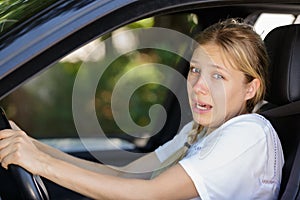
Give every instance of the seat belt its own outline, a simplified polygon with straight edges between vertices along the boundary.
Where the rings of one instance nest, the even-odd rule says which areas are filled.
[[[300,114],[300,101],[295,101],[297,102],[294,102],[281,106],[267,110],[260,113],[261,114],[267,117],[281,117],[285,116],[292,115]]]

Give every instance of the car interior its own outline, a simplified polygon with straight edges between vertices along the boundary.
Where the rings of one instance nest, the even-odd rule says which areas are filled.
[[[291,25],[284,25],[274,29],[266,35],[264,39],[270,59],[269,82],[267,89],[266,103],[260,108],[258,112],[267,118],[274,127],[277,132],[282,144],[285,160],[280,191],[278,200],[300,200],[300,79],[300,59],[299,55],[300,49],[300,24],[293,24]],[[142,18],[155,16],[159,26],[172,29],[177,29],[191,36],[223,18],[232,17],[240,17],[253,24],[258,20],[259,13],[270,12],[293,13],[296,17],[299,13],[299,6],[288,5],[282,6],[267,4],[232,5],[222,6],[211,6],[207,3],[207,7],[195,6],[192,3],[184,8],[178,8],[170,6],[170,10],[156,11],[152,11]],[[34,60],[24,64],[23,69],[17,70],[18,72],[15,85],[10,83],[13,79],[11,75],[0,81],[4,87],[0,89],[2,95],[31,76],[36,73],[50,63],[54,63],[59,59],[64,57],[73,47],[73,50],[84,43],[96,38],[102,30],[97,30],[99,23],[103,27],[110,31],[119,28],[127,23],[135,21],[141,16],[131,18],[130,5],[123,9],[128,12],[122,17],[118,16],[122,11],[118,11],[116,16],[103,18],[97,21],[75,33],[70,34],[67,38],[65,43],[61,41],[51,47],[49,51],[45,51]],[[179,104],[172,92],[168,92],[166,100],[164,104],[168,116],[165,124],[159,133],[151,137],[142,145],[126,150],[139,153],[146,153],[152,151],[172,138],[180,128],[178,123],[182,117],[187,122],[192,119],[189,112],[181,113]],[[98,154],[112,160],[112,163],[123,164],[123,160],[132,161],[137,157],[128,158],[118,152],[112,151],[100,152],[96,151],[91,153],[86,151],[75,151],[67,152],[77,157],[98,162],[98,160],[92,155]],[[52,182],[42,178],[45,184],[51,199],[90,199],[81,195],[63,188]],[[23,102],[18,101],[16,105],[24,119],[25,123],[31,120],[31,115],[37,115],[30,106],[42,107],[45,106],[30,98],[26,99],[21,97],[22,101],[27,101],[31,103],[28,107],[23,106]],[[196,27],[183,27],[178,26],[177,21],[181,20],[182,16],[177,14],[185,14],[187,13],[196,15],[199,21]],[[14,113],[12,103],[14,99],[20,99],[18,89],[16,90],[0,101],[0,106],[4,107],[8,114]],[[183,59],[176,63],[176,68],[182,75],[186,76],[188,72],[188,62]],[[110,136],[113,138],[117,137],[135,145],[135,140],[130,137],[121,134]],[[8,182],[1,189],[14,193],[13,185]],[[59,83],[59,87],[63,88],[67,80],[54,80]],[[76,132],[75,128],[65,127],[58,123],[57,127],[61,126],[64,129]],[[4,180],[9,179],[8,174],[3,174],[0,169],[0,175]],[[185,87],[179,86],[182,95],[185,95]],[[144,6],[145,10],[151,10],[151,6]],[[59,140],[54,140],[55,144],[65,136],[60,136]],[[117,25],[113,23],[108,23],[112,18]],[[61,97],[58,102],[62,104],[63,100]],[[107,36],[111,32],[103,31]],[[60,120],[62,124],[69,121]],[[44,128],[44,123],[38,126]],[[123,18],[128,19],[128,21],[123,21]],[[142,9],[137,12],[144,12]],[[20,89],[20,93],[25,92]],[[62,109],[57,106],[57,110]],[[55,134],[59,135],[59,130]],[[60,77],[56,73],[55,76]]]

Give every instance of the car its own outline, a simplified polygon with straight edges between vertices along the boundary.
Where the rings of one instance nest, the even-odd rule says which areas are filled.
[[[300,175],[300,130],[299,121],[300,79],[299,52],[300,2],[296,2],[268,0],[263,2],[256,0],[231,1],[211,0],[87,0],[83,1],[71,0],[49,0],[45,1],[31,0],[0,1],[0,104],[4,109],[8,118],[18,123],[29,135],[70,154],[85,159],[106,164],[121,166],[153,150],[173,138],[184,125],[192,119],[186,95],[186,80],[194,35],[210,25],[228,17],[241,18],[253,25],[265,41],[271,62],[270,80],[265,103],[258,111],[271,121],[279,136],[283,147],[285,161],[279,199],[285,200],[300,199],[299,185]],[[13,173],[22,176],[12,176],[3,168],[0,172],[0,191],[1,199],[89,199],[43,178],[37,177],[21,170]],[[33,198],[29,191],[36,189]],[[40,189],[44,194],[39,193]]]

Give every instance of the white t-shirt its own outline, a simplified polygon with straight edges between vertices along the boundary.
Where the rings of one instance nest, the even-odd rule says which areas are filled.
[[[281,180],[281,171],[284,163],[284,159],[281,145],[277,135],[271,124],[263,116],[256,114],[246,114],[232,118],[207,136],[200,139],[190,147],[185,158],[180,161],[179,163],[191,178],[197,190],[200,197],[197,199],[208,200],[224,200],[277,199]],[[192,127],[192,122],[184,127],[175,138],[159,148],[155,151],[161,163],[182,146],[185,142],[188,134]]]

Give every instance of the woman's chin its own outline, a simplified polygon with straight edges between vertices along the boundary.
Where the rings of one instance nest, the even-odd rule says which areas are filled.
[[[193,115],[193,117],[194,121],[198,123],[200,125],[205,127],[209,127],[211,123],[210,117],[209,119],[203,116],[197,115]]]

